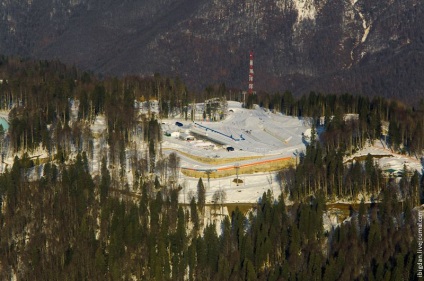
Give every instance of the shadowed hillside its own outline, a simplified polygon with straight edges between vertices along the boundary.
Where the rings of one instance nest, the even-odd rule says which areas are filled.
[[[180,77],[194,89],[203,89],[206,85],[225,82],[228,87],[247,88],[248,53],[251,49],[255,51],[256,90],[272,91],[290,90],[297,94],[306,93],[311,90],[327,92],[349,92],[400,98],[409,101],[418,99],[424,87],[423,49],[424,3],[418,0],[336,1],[329,0],[311,1],[289,0],[267,1],[263,0],[221,1],[168,0],[126,1],[72,0],[65,1],[36,0],[32,1],[3,1],[0,13],[0,53],[38,58],[53,58],[104,74],[132,74],[151,75],[156,72]]]

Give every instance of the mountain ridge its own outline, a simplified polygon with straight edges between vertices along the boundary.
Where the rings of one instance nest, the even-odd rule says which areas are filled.
[[[378,0],[371,3],[359,0],[333,1],[329,0],[229,1],[195,1],[191,0],[133,1],[129,0],[123,2],[88,0],[55,1],[51,0],[9,1],[3,0],[0,15],[1,53],[45,59],[58,59],[98,73],[117,75],[133,74],[140,75],[150,75],[157,73],[181,77],[193,89],[201,90],[210,84],[224,83],[229,87],[246,89],[248,77],[248,54],[251,49],[255,52],[255,89],[269,92],[290,90],[296,94],[306,93],[312,90],[327,92],[348,92],[416,100],[423,93],[424,83],[423,61],[424,33],[420,27],[424,25],[424,4],[417,0]],[[403,64],[404,59],[410,63]]]

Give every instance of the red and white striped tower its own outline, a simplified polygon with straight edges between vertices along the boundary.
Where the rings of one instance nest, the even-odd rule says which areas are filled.
[[[249,81],[248,90],[248,94],[253,94],[253,82],[254,78],[253,61],[253,51],[250,51],[249,68]]]

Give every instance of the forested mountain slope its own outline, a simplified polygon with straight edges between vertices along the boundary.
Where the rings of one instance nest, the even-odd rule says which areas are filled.
[[[185,179],[176,176],[179,161],[177,154],[164,155],[161,146],[163,135],[160,118],[166,118],[173,112],[180,112],[183,120],[193,95],[180,80],[157,75],[152,78],[129,77],[100,79],[90,74],[54,61],[34,61],[0,57],[0,76],[5,77],[0,84],[0,111],[8,113],[9,127],[6,132],[0,128],[0,151],[5,165],[0,174],[0,280],[305,280],[309,277],[315,280],[418,280],[421,208],[424,179],[419,171],[410,171],[406,164],[400,175],[386,175],[370,154],[363,160],[343,163],[345,156],[375,140],[384,141],[394,151],[421,157],[424,145],[424,102],[412,109],[399,102],[351,95],[323,95],[312,93],[297,100],[287,92],[282,96],[250,95],[246,106],[251,107],[254,99],[268,108],[301,118],[315,120],[325,114],[323,131],[317,139],[311,137],[305,153],[301,153],[296,166],[282,170],[274,178],[269,174],[269,181],[280,181],[283,197],[277,197],[270,190],[262,195],[257,191],[257,201],[250,212],[227,206],[206,203],[206,195],[211,189],[199,178],[195,193],[187,194],[188,201],[180,201],[180,193],[184,191]],[[371,195],[372,201],[350,208],[347,221],[324,229],[328,201],[337,198],[351,200],[360,194]],[[160,91],[161,95],[157,115],[149,110],[141,115],[134,101],[155,99]],[[209,94],[224,98],[232,92],[211,88]],[[359,117],[351,119],[342,118],[348,113]],[[103,120],[103,129],[98,128],[99,120]],[[315,135],[312,125],[311,136]]]
[[[122,74],[127,73],[149,75],[156,72],[169,75],[179,75],[191,88],[202,89],[207,85],[224,82],[230,87],[247,88],[248,50],[255,50],[255,89],[270,91],[290,90],[297,94],[311,91],[363,93],[369,95],[381,94],[410,101],[416,100],[424,88],[423,49],[424,3],[418,0],[379,0],[375,1],[353,0],[334,1],[330,0],[220,1],[178,0],[144,1],[54,0],[14,1],[2,0],[0,12],[0,53],[8,55],[14,54],[38,58],[58,58],[62,61],[101,73]]]

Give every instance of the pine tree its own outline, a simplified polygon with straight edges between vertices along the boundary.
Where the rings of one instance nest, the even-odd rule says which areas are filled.
[[[189,280],[195,280],[196,262],[196,239],[192,239],[189,248],[188,246],[188,251],[187,255],[188,260]]]
[[[220,280],[229,280],[231,274],[231,270],[227,259],[223,255],[219,255],[218,266],[217,279]]]
[[[199,230],[199,219],[197,210],[197,206],[194,197],[192,197],[190,204],[190,219],[193,224],[193,229],[195,233]]]
[[[410,186],[411,201],[413,205],[414,206],[418,206],[420,201],[420,197],[419,190],[420,190],[419,185],[419,176],[420,178],[418,171],[415,170],[415,171],[412,177],[411,178],[410,183],[409,187]]]
[[[101,168],[101,178],[99,187],[100,191],[100,199],[101,203],[104,203],[106,200],[109,194],[109,192],[111,181],[111,177],[108,169],[107,167],[106,160],[103,156]]]
[[[244,280],[249,281],[257,280],[257,276],[255,270],[255,269],[252,263],[249,259],[246,258],[243,263],[243,267],[242,272],[244,272]]]
[[[199,180],[197,186],[197,191],[198,207],[201,211],[203,214],[204,212],[206,197],[206,190],[204,186],[202,178],[199,178]]]
[[[209,268],[210,272],[217,272],[218,268],[219,248],[219,239],[217,235],[216,229],[216,225],[214,224],[211,224],[207,225],[204,231],[204,238],[206,249],[206,263]]]
[[[299,231],[297,227],[298,226],[292,225],[289,230],[289,240],[290,242],[288,250],[288,259],[291,270],[291,272],[297,272],[298,270],[299,262],[298,264],[299,258],[299,254],[301,247],[301,240]]]
[[[358,214],[358,222],[361,236],[364,232],[367,224],[367,216],[366,209],[365,205],[364,200],[362,197],[360,204]]]

